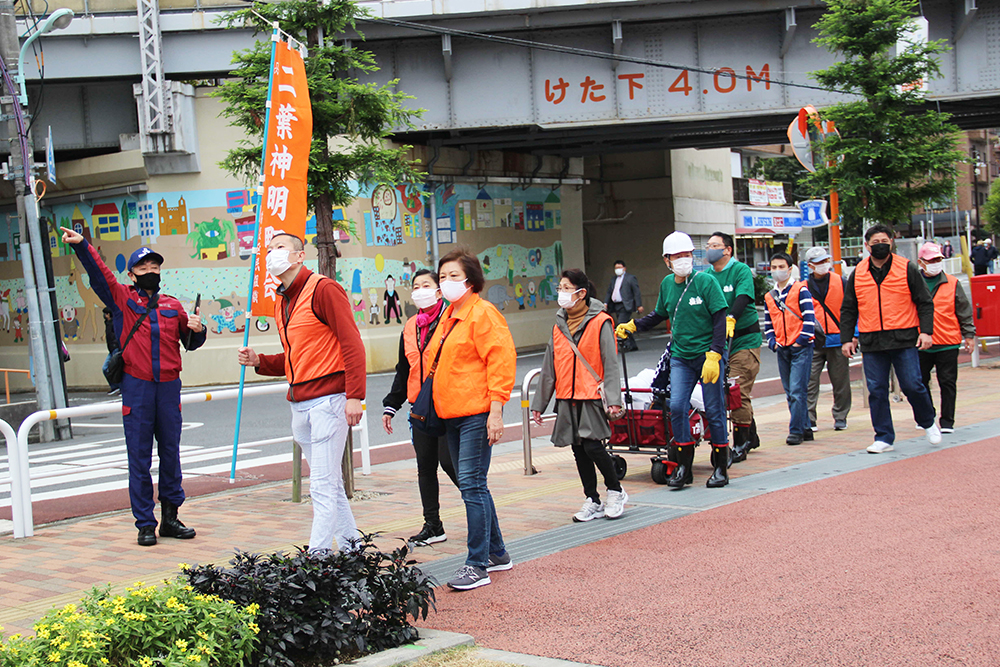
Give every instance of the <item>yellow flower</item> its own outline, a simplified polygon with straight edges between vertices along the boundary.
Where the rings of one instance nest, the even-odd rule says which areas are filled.
[[[183,571],[183,570],[187,570],[190,566],[186,563],[183,563],[183,562],[178,564],[179,569]]]
[[[203,631],[200,630],[196,632],[197,636],[205,640],[209,640],[210,639],[208,635]]]
[[[47,639],[50,637],[50,633],[48,629],[43,626],[39,626],[36,630],[37,636],[43,639]]]
[[[84,663],[74,660],[72,660],[67,662],[67,667],[85,667]]]
[[[151,667],[153,663],[152,659],[147,656],[141,657],[139,662],[142,667]]]
[[[105,665],[109,664],[109,660],[105,657],[101,657],[100,660],[101,664],[105,664]]]
[[[61,656],[60,652],[55,651],[48,653],[48,660],[51,662],[58,662]]]
[[[105,620],[105,625],[107,626],[111,626],[115,624],[115,620],[113,618],[109,618]]]
[[[185,640],[179,639],[175,640],[175,644],[179,649],[184,650],[187,648],[188,644]]]
[[[257,634],[259,633],[259,626],[252,622],[248,624],[248,627],[252,633],[256,635]]]
[[[200,662],[200,657],[197,653],[193,653],[189,655],[188,656],[188,660],[192,662]]]
[[[247,612],[252,615],[256,615],[259,611],[260,607],[257,603],[251,603],[246,609]]]

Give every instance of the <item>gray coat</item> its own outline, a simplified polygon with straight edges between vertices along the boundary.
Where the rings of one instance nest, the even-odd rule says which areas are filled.
[[[580,439],[602,440],[610,437],[611,430],[600,400],[571,401],[556,400],[557,417],[551,440],[557,446],[565,446],[579,443]],[[619,368],[612,322],[606,322],[600,333],[601,362],[604,370],[604,390],[609,406],[622,405]],[[555,392],[555,380],[553,342],[550,338],[545,353],[538,387],[532,402],[531,409],[543,413]],[[588,322],[604,310],[604,304],[591,297],[589,309],[573,340],[578,344]],[[556,326],[563,332],[555,335],[569,335],[565,309],[558,309],[556,316]],[[581,372],[587,373],[586,368],[580,368]]]

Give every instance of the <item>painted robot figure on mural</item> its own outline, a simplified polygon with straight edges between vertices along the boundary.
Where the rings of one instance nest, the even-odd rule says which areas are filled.
[[[133,284],[129,286],[119,283],[114,274],[101,259],[96,248],[80,234],[63,227],[63,242],[71,245],[90,279],[91,287],[111,311],[114,333],[120,342],[124,366],[121,388],[123,422],[129,465],[129,492],[132,511],[139,532],[137,541],[140,546],[155,546],[157,525],[151,473],[153,439],[155,435],[159,460],[158,492],[161,505],[160,537],[195,538],[195,530],[184,525],[176,514],[184,501],[179,447],[182,422],[180,399],[181,346],[188,350],[198,349],[205,342],[207,333],[197,308],[190,316],[177,298],[160,293],[160,268],[164,258],[146,246],[133,252],[127,263],[127,273]]]

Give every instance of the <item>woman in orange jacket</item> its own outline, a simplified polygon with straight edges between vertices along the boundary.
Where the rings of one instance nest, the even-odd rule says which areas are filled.
[[[416,399],[422,383],[427,376],[433,363],[433,357],[428,358],[428,349],[440,322],[445,307],[438,284],[439,279],[436,273],[426,269],[416,271],[412,280],[411,298],[420,311],[407,321],[400,336],[399,354],[395,377],[390,391],[383,400],[383,426],[388,435],[393,433],[392,418],[407,399],[412,404]],[[411,435],[416,457],[418,485],[423,510],[424,524],[420,532],[408,539],[410,543],[418,547],[446,541],[447,537],[439,514],[439,489],[437,469],[439,465],[457,486],[458,482],[448,449],[447,438],[431,436],[420,430],[411,428]]]
[[[445,424],[451,457],[457,472],[458,482],[466,508],[468,528],[468,555],[465,564],[447,584],[455,590],[466,590],[490,584],[489,572],[512,569],[511,559],[504,546],[493,500],[487,485],[492,445],[499,441],[503,433],[502,407],[509,400],[515,379],[516,355],[513,341],[505,320],[496,307],[479,296],[486,282],[478,257],[460,248],[445,255],[439,262],[440,289],[451,305],[446,309],[427,353],[432,360],[441,352],[433,383],[434,410]]]

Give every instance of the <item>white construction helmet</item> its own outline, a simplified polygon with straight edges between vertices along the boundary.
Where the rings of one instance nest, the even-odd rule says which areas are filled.
[[[663,255],[666,256],[684,252],[694,252],[694,246],[689,235],[682,232],[676,231],[666,236],[663,242]]]

